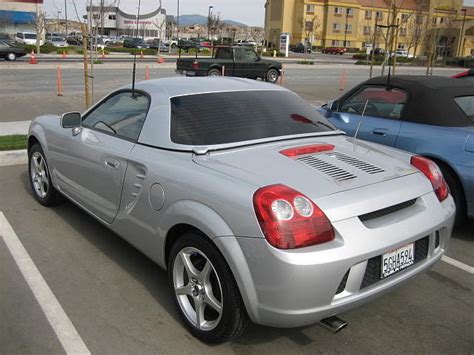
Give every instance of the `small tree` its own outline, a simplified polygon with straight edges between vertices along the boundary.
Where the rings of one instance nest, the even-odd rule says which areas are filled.
[[[318,31],[321,26],[321,22],[317,16],[313,16],[309,17],[304,16],[297,21],[303,30],[303,33],[305,37],[303,42],[304,48],[305,61],[307,61],[307,48],[309,42],[312,46],[311,42],[315,40],[318,36]]]
[[[259,45],[260,47],[260,55],[262,55],[263,49],[263,41],[265,37],[265,32],[263,28],[257,27],[255,27],[251,29],[251,34],[250,32],[251,37],[257,44],[257,50]]]
[[[45,31],[47,25],[46,24],[46,13],[43,11],[38,11],[36,14],[35,19],[36,39],[36,51],[39,55],[40,51],[41,45],[41,40]]]
[[[218,14],[210,14],[210,16],[208,16],[208,26],[209,32],[211,36],[211,40],[212,54],[214,53],[214,39],[216,35],[220,34],[224,26],[224,22],[222,21],[220,17],[220,13],[216,13]]]

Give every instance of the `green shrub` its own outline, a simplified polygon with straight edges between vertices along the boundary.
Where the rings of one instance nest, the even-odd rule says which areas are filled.
[[[314,65],[314,62],[312,61],[298,61],[297,64],[308,65]]]
[[[263,53],[263,56],[266,57],[273,57],[273,50],[268,50],[267,52]],[[280,51],[277,51],[276,56],[279,57],[285,57],[285,55],[284,54],[279,52]]]
[[[107,46],[106,51],[110,52],[121,53],[126,53],[135,54],[135,53],[139,55],[143,51],[144,56],[145,55],[157,55],[157,50],[153,49],[142,49],[134,48],[114,47],[108,47]]]

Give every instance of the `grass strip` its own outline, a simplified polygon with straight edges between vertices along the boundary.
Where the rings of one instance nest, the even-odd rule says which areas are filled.
[[[16,150],[25,149],[27,148],[27,135],[10,135],[8,136],[0,136],[0,151]]]

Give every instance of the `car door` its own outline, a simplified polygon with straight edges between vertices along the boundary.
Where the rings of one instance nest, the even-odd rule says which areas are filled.
[[[352,95],[339,104],[338,112],[334,114],[332,121],[338,128],[343,130],[349,135],[353,137],[358,130],[357,137],[366,140],[390,146],[395,146],[398,136],[400,132],[402,111],[405,107],[407,100],[407,93],[403,90],[396,88],[390,88],[386,86],[370,86],[363,86]]]
[[[53,153],[54,173],[60,189],[73,200],[104,221],[111,223],[118,211],[120,203],[123,182],[127,167],[129,154],[138,138],[150,105],[150,99],[145,93],[126,90],[115,93],[105,99],[92,110],[84,116],[82,126],[66,132],[67,140],[62,144],[52,145]]]
[[[242,47],[237,47],[239,48],[234,48],[234,71],[233,76],[242,77],[248,77],[247,69],[247,64],[245,54],[245,49]]]
[[[253,48],[244,47],[244,53],[246,72],[247,77],[251,78],[264,77],[266,73],[267,65],[263,62],[262,62],[260,57]]]

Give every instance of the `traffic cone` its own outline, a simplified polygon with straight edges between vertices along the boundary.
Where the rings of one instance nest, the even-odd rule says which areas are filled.
[[[36,56],[34,50],[32,50],[30,59],[29,64],[37,64],[37,61]]]
[[[105,53],[104,49],[103,51],[102,49],[101,59],[105,59],[106,58]]]
[[[63,49],[62,55],[62,59],[66,59],[67,57],[66,51],[64,50]]]
[[[165,61],[165,59],[161,57],[158,57],[157,60],[158,65],[159,64],[163,64]]]

